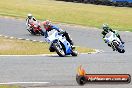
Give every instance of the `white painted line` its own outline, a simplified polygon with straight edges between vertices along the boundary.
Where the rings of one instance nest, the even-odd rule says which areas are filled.
[[[32,40],[33,42],[37,42],[37,40]]]
[[[23,38],[22,38],[18,38],[16,39],[23,40]]]
[[[6,38],[8,38],[8,36],[3,36]]]
[[[24,39],[28,41],[31,39]]]
[[[77,47],[81,47],[79,46],[74,46]]]
[[[129,31],[124,31],[127,32],[131,32]]]
[[[0,83],[0,85],[4,85],[17,84],[49,84],[51,82],[6,82],[4,83]]]
[[[95,54],[105,52],[102,50],[95,49],[96,52],[92,52],[84,53],[79,53],[83,55],[90,54]]]
[[[10,37],[10,39],[14,39],[14,37]]]
[[[21,56],[25,57],[30,56],[56,56],[58,54],[39,54],[37,55],[0,55],[0,57],[7,57],[5,56],[14,57]]]
[[[38,41],[42,43],[43,42],[45,41]]]
[[[34,40],[21,38],[17,38],[15,39],[24,40],[36,42],[41,42],[41,43],[45,41],[42,41]],[[2,38],[2,36],[6,38],[13,39],[16,37],[12,37],[0,35]]]
[[[12,57],[16,57],[21,56],[25,57],[30,56],[59,56],[56,54],[39,54],[35,55],[0,55],[0,57],[7,57],[5,56],[9,57],[7,56]],[[101,50],[96,50],[96,52],[83,53],[78,53],[83,55],[86,54],[93,54],[105,52]]]

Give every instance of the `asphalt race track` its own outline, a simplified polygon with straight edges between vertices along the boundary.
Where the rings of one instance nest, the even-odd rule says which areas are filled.
[[[112,73],[113,74],[128,74],[132,75],[132,45],[132,33],[130,32],[120,32],[121,36],[126,43],[125,44],[126,53],[122,54],[115,52],[105,44],[101,38],[101,30],[90,28],[78,26],[73,26],[58,24],[58,26],[65,30],[70,34],[76,45],[88,47],[98,49],[104,51],[102,53],[92,54],[86,54],[82,55],[82,54],[77,57],[68,57],[48,56],[0,56],[0,84],[2,83],[15,82],[28,82],[26,83],[21,83],[17,85],[21,85],[27,88],[44,88],[42,87],[53,88],[83,88],[130,88],[132,87],[132,83],[128,84],[99,84],[89,84],[82,86],[78,86],[75,79],[76,74],[77,70],[77,67],[82,64],[85,69],[86,69],[87,73],[96,74],[104,74],[102,73],[108,74]],[[26,29],[24,20],[17,20],[8,18],[0,18],[0,34],[3,35],[16,37],[37,40],[43,40],[43,37],[39,36],[34,36],[30,35]]]

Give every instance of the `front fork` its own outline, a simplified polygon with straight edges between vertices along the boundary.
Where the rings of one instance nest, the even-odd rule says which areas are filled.
[[[59,48],[63,49],[63,47],[62,47],[60,42],[57,40],[51,43],[49,48],[50,52],[54,52],[54,50],[53,43],[57,43],[58,46],[59,44]]]

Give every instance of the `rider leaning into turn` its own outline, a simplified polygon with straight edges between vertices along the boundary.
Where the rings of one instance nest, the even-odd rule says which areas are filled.
[[[52,23],[48,20],[47,20],[43,22],[42,21],[42,25],[43,25],[45,30],[46,30],[45,34],[45,38],[49,37],[48,36],[48,32],[49,32],[54,29],[57,30],[57,31],[62,33],[65,38],[66,36],[66,40],[70,43],[72,48],[76,48],[73,46],[73,42],[69,36],[69,34],[65,31],[51,24]]]
[[[103,33],[103,38],[105,38],[106,34],[110,32],[110,31],[114,33],[116,33],[116,35],[120,40],[122,43],[123,45],[124,43],[121,38],[119,34],[112,30],[108,25],[109,24],[103,24],[103,25],[102,29],[103,27],[102,35]]]
[[[34,29],[33,31],[31,27],[33,26],[30,24],[37,23],[38,23],[36,19],[34,19],[36,18],[31,15],[33,14],[28,14],[28,16],[26,20],[27,29],[30,29],[30,31],[34,32]]]
[[[34,19],[36,18],[31,15],[33,14],[28,14],[28,16],[26,20],[26,25],[30,27],[31,25],[29,24],[35,23],[33,22],[38,20]]]

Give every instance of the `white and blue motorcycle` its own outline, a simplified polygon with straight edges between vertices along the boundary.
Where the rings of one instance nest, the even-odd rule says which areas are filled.
[[[107,44],[111,45],[112,48],[120,53],[124,53],[125,52],[124,45],[125,44],[122,44],[120,40],[116,35],[116,33],[110,32],[108,33],[107,33],[104,39]]]
[[[73,50],[70,44],[66,39],[66,38],[61,35],[64,35],[55,30],[53,30],[49,32],[51,33],[47,35],[49,35],[46,39],[46,41],[50,43],[51,44],[50,47],[51,48],[50,52],[55,52],[61,57],[63,57],[67,55],[77,56],[78,54],[76,50],[75,52],[74,48]]]

